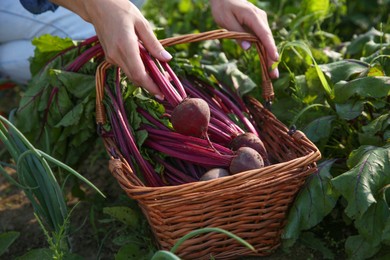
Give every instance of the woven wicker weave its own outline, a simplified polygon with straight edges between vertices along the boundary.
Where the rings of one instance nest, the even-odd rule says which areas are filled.
[[[107,151],[115,150],[119,158],[111,158],[109,162],[109,170],[129,197],[137,200],[152,229],[158,244],[161,249],[169,250],[177,240],[191,231],[206,227],[218,227],[229,231],[241,237],[255,247],[255,253],[231,238],[219,233],[210,233],[189,239],[179,247],[177,254],[184,259],[210,259],[210,255],[218,259],[232,259],[247,255],[254,255],[263,256],[271,254],[280,244],[282,232],[286,222],[286,217],[293,200],[308,176],[317,170],[316,162],[320,159],[320,153],[314,144],[300,131],[291,131],[284,125],[258,101],[249,97],[246,101],[262,133],[262,139],[268,152],[276,163],[269,166],[206,182],[194,182],[178,186],[146,187],[137,177],[129,165],[122,157],[114,141],[107,137],[103,137]],[[262,71],[262,87],[264,100],[273,100],[273,90],[264,61],[265,55],[263,47],[253,35],[245,33],[229,32],[222,30],[217,30],[204,33],[186,35],[162,40],[164,46],[214,39],[237,39],[249,41],[255,45],[260,56]],[[110,65],[104,61],[99,67],[96,77],[97,96],[96,109],[96,118],[98,125],[105,122],[104,108],[102,103],[104,91],[102,74]]]

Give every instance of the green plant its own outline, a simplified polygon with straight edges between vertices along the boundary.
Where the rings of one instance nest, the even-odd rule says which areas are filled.
[[[390,70],[389,1],[360,0],[356,1],[335,0],[313,1],[250,1],[266,10],[281,56],[279,63],[280,78],[274,81],[275,99],[272,106],[273,113],[284,123],[302,130],[319,148],[323,156],[318,173],[310,177],[292,207],[287,226],[283,235],[285,250],[292,250],[302,244],[318,252],[326,259],[388,257],[389,242],[388,193],[388,159],[390,128],[389,123],[389,80]],[[88,142],[96,140],[92,118],[94,97],[90,93],[94,85],[93,78],[86,74],[94,72],[93,58],[81,73],[69,73],[53,68],[40,78],[35,80],[36,86],[27,94],[42,94],[39,104],[25,110],[25,116],[32,119],[31,130],[25,125],[26,134],[32,138],[40,133],[42,120],[36,115],[54,114],[46,128],[51,142],[42,142],[40,147],[54,151],[68,162],[75,162],[77,153],[89,147]],[[243,94],[250,92],[261,98],[261,87],[256,83],[262,81],[257,58],[253,49],[245,52],[232,41],[212,41],[212,42],[181,45],[171,50],[175,55],[172,65],[176,71],[186,70],[201,74],[206,72],[209,81],[216,77],[227,85],[238,85]],[[207,1],[148,1],[144,9],[146,16],[159,28],[155,31],[160,39],[176,35],[210,30],[218,28],[211,18]],[[113,245],[119,248],[118,255],[136,251],[151,258],[156,250],[151,244],[151,235],[146,222],[135,228],[129,222],[124,229],[114,225],[108,231],[101,226],[112,220],[104,219],[95,223],[100,249]],[[66,46],[75,44],[48,37],[36,40],[37,54],[33,67],[34,76],[43,64],[39,60],[59,52]],[[48,98],[52,92],[55,98],[71,97],[64,102],[64,107],[48,106]],[[80,133],[75,130],[81,120],[88,122]],[[76,57],[71,53],[66,57],[60,57],[67,63]],[[66,150],[69,139],[78,145]],[[113,211],[106,209],[105,213],[115,218]],[[173,252],[160,253],[174,258]],[[59,110],[68,112],[65,120]],[[49,49],[52,46],[60,46],[58,50]],[[28,104],[27,95],[22,104]],[[79,97],[73,93],[83,93]],[[141,246],[148,245],[146,249]]]
[[[192,231],[187,234],[177,241],[170,251],[162,250],[158,251],[153,255],[152,260],[160,260],[165,259],[169,260],[170,259],[174,260],[181,259],[175,255],[176,251],[180,247],[182,243],[191,238],[195,236],[197,236],[204,233],[215,232],[221,233],[226,235],[234,239],[245,246],[253,251],[255,251],[254,247],[244,240],[230,232],[220,228],[214,228],[211,227],[207,228],[203,228]]]
[[[304,75],[296,75],[290,72],[289,76],[294,79],[288,87],[293,89],[296,95],[293,99],[299,109],[291,112],[295,116],[287,121],[302,129],[311,140],[315,142],[321,151],[324,159],[319,168],[319,172],[310,179],[295,201],[284,235],[285,246],[291,246],[300,236],[302,230],[314,230],[324,218],[332,213],[345,220],[344,224],[352,233],[345,238],[345,255],[354,259],[366,259],[380,253],[380,249],[386,249],[388,232],[386,228],[389,212],[387,201],[387,188],[390,183],[388,176],[390,164],[390,118],[389,111],[390,81],[382,53],[388,50],[388,42],[384,42],[366,54],[377,58],[347,59],[326,64],[308,66]],[[366,47],[361,41],[360,48]],[[324,89],[324,79],[328,86]]]
[[[16,239],[19,237],[20,233],[15,231],[10,231],[6,232],[0,233],[0,256],[4,254]]]
[[[303,130],[308,137],[318,146],[324,158],[320,165],[319,172],[310,178],[293,206],[284,235],[285,246],[289,248],[299,241],[316,250],[321,251],[326,258],[351,257],[369,258],[374,255],[386,254],[388,230],[381,225],[377,228],[369,225],[375,219],[384,223],[388,221],[385,203],[388,183],[385,176],[388,171],[389,113],[390,84],[389,79],[389,56],[388,11],[388,4],[376,2],[360,13],[353,13],[355,7],[363,8],[372,2],[363,0],[355,3],[343,1],[305,1],[305,8],[301,8],[301,1],[293,1],[255,2],[267,11],[281,55],[279,62],[280,78],[274,82],[275,100],[272,106],[273,113],[287,125],[291,125]],[[203,45],[179,47],[188,53],[189,61],[193,66],[186,66],[191,70],[208,67],[213,69],[213,75],[221,75],[216,73],[218,52],[222,56],[237,60],[238,68],[246,71],[248,76],[255,82],[259,82],[259,72],[256,66],[257,59],[251,52],[241,53],[232,45],[221,43],[218,45]],[[363,13],[376,17],[366,27],[358,23],[343,27],[348,20]],[[360,209],[355,204],[356,197],[366,208]],[[165,36],[169,36],[170,28],[168,23],[165,28]],[[321,233],[326,233],[332,237],[321,238]],[[341,230],[347,230],[344,236],[340,236]],[[339,227],[338,231],[330,230],[334,226]],[[339,250],[345,242],[346,250]],[[380,206],[382,215],[376,214]],[[191,57],[191,53],[196,53],[200,56]],[[330,252],[337,248],[337,255]],[[251,89],[252,93],[256,93],[257,89]],[[350,191],[354,186],[356,193]],[[360,214],[352,213],[358,209]],[[322,8],[323,12],[314,12]],[[337,35],[333,32],[344,32]]]
[[[66,201],[63,191],[54,174],[50,163],[56,166],[64,169],[84,182],[97,191],[100,195],[104,196],[99,189],[73,169],[43,152],[35,148],[15,126],[8,120],[0,115],[0,141],[3,142],[11,157],[14,160],[17,174],[17,180],[9,176],[0,163],[0,173],[9,181],[24,191],[24,192],[33,206],[35,215],[46,235],[51,248],[56,257],[62,259],[64,252],[69,251],[69,246],[67,242],[68,236],[68,220],[70,213],[67,208]]]

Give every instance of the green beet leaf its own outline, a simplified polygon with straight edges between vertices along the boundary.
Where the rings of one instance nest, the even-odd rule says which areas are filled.
[[[0,256],[5,253],[12,244],[20,235],[20,233],[16,231],[10,231],[6,232],[0,233]]]
[[[347,54],[352,55],[360,53],[364,48],[367,43],[371,41],[376,41],[376,39],[378,39],[382,36],[382,32],[381,32],[374,28],[369,29],[366,33],[361,34],[352,40],[350,44],[347,47]]]
[[[390,145],[382,147],[362,146],[352,153],[347,163],[351,169],[343,174],[333,179],[332,182],[335,187],[347,201],[348,204],[345,211],[348,216],[353,219],[360,218],[368,209],[372,204],[377,202],[381,197],[380,193],[381,189],[390,183]]]
[[[332,177],[330,173],[330,169],[335,161],[333,160],[323,162],[318,166],[319,170],[318,172],[310,177],[296,198],[288,216],[288,221],[282,236],[287,246],[292,245],[299,236],[302,230],[306,230],[318,224],[324,217],[330,213],[335,206],[338,199],[339,195],[334,189],[331,182]]]
[[[378,244],[371,243],[371,241],[364,239],[361,235],[357,235],[355,236],[351,236],[347,239],[345,247],[346,252],[349,257],[348,259],[361,260],[367,259],[371,257],[380,250],[380,245]]]
[[[70,94],[76,98],[81,99],[86,97],[95,92],[95,85],[96,87],[95,79],[95,75],[90,75],[79,73],[65,71],[59,70],[53,70],[57,80],[62,83]]]
[[[143,245],[138,244],[134,243],[130,243],[121,247],[115,255],[115,260],[120,260],[135,259],[144,260],[151,259],[152,257],[152,253],[151,251],[147,251]]]
[[[71,47],[75,46],[75,42],[69,38],[63,38],[47,34],[33,39],[32,43],[35,47],[34,55],[31,60],[30,67],[31,72],[34,77],[45,65],[47,63],[52,59],[59,53],[64,50]],[[61,57],[63,63],[63,57]]]
[[[390,95],[390,77],[364,77],[353,80],[349,81],[350,82],[342,81],[338,82],[334,87],[335,97],[334,101],[337,103],[343,103],[355,95],[361,98],[382,98]]]
[[[307,136],[311,141],[316,142],[322,139],[326,139],[330,137],[331,136],[332,126],[332,122],[337,118],[334,116],[325,116],[318,118],[309,123],[305,128],[304,131]]]
[[[80,55],[81,50],[74,47],[75,43],[70,40],[47,35],[38,38],[33,42],[36,46],[36,54],[31,62],[38,70],[40,65],[43,70],[33,76],[32,80],[27,86],[26,94],[22,97],[16,116],[16,124],[29,140],[33,141],[39,148],[51,153],[55,157],[72,166],[76,166],[87,154],[87,149],[96,139],[96,127],[94,115],[95,109],[95,71],[97,64],[89,62],[78,73],[65,71],[64,67]],[[51,55],[61,54],[54,59]],[[81,73],[81,71],[89,73]]]
[[[347,120],[351,120],[361,115],[363,111],[365,102],[361,100],[347,100],[347,101],[343,103],[335,104],[336,111],[340,118]]]
[[[368,125],[362,126],[363,133],[359,133],[359,141],[361,145],[374,145],[379,146],[384,143],[385,143],[388,138],[389,138],[390,130],[390,114],[383,114],[369,123]]]
[[[383,241],[381,242],[387,245],[390,245],[390,218],[387,218],[386,222],[385,223],[381,239]]]
[[[312,232],[308,231],[309,232],[303,232],[301,236],[300,235],[300,240],[304,245],[317,251],[322,253],[323,257],[323,259],[335,259],[334,253],[329,249],[329,245],[320,238],[317,236]]]
[[[255,89],[257,85],[253,82],[251,78],[238,69],[236,62],[228,62],[223,64],[209,65],[205,65],[204,67],[206,71],[214,75],[219,80],[225,84],[229,86],[233,86],[237,87],[240,95],[246,94]]]
[[[53,259],[54,257],[54,251],[48,248],[34,248],[25,254],[14,259],[19,260],[46,260]]]
[[[355,226],[358,230],[360,235],[362,236],[371,243],[375,245],[380,244],[382,239],[382,235],[386,225],[386,223],[389,218],[390,212],[389,207],[385,200],[381,199],[378,199],[378,202],[371,205],[362,217],[358,218],[355,222]]]
[[[386,130],[390,130],[390,114],[383,114],[378,117],[371,122],[369,124],[362,127],[363,132],[370,135],[374,135],[382,133],[386,131]]]
[[[111,207],[107,207],[103,208],[103,213],[110,215],[110,216],[119,221],[123,223],[131,228],[137,228],[139,225],[140,221],[138,213],[131,208],[130,207],[120,206],[115,206]]]
[[[343,80],[346,81],[350,80],[364,71],[368,68],[368,64],[360,61],[358,60],[340,60],[342,61],[337,61],[332,63],[319,65],[319,66],[324,73],[330,80],[334,85],[338,82]]]

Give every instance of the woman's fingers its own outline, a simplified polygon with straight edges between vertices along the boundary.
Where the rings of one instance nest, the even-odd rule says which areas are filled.
[[[170,53],[164,49],[160,42],[156,37],[148,21],[144,18],[145,19],[139,19],[135,24],[135,29],[137,34],[139,38],[142,42],[145,47],[150,53],[153,57],[161,61],[166,61],[166,62],[172,59],[172,57]]]
[[[163,94],[147,72],[140,56],[139,45],[139,41],[142,41],[146,49],[156,58],[162,61],[168,61],[173,57],[167,52],[166,52],[154,34],[149,23],[139,10],[129,0],[118,0],[113,4],[104,3],[106,12],[113,14],[110,19],[101,19],[101,16],[92,16],[91,22],[94,24],[96,31],[105,53],[106,60],[111,63],[119,66],[133,84],[137,86],[142,87],[158,98],[163,99]]]
[[[222,1],[216,0],[210,0],[213,17],[217,24],[228,30],[235,31],[249,31],[256,35],[263,45],[267,53],[267,66],[271,69],[274,62],[278,61],[279,57],[276,45],[270,28],[268,22],[267,14],[262,10],[251,3],[244,0],[226,0]],[[276,68],[270,72],[270,78],[276,78],[280,75]],[[245,41],[241,41],[240,44],[243,49],[249,49],[251,44]]]

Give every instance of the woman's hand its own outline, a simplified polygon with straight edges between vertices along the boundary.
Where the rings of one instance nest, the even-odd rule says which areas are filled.
[[[152,56],[161,61],[169,61],[172,57],[163,47],[155,36],[149,23],[136,6],[128,0],[51,0],[55,3],[71,10],[79,15],[85,20],[93,24],[100,42],[104,50],[107,61],[111,63],[119,66],[133,84],[142,87],[158,98],[163,100],[163,95],[158,87],[147,73],[140,56],[138,41],[142,41],[146,49],[150,52]]]
[[[272,33],[268,23],[267,14],[262,10],[258,8],[251,3],[244,0],[210,0],[212,14],[216,23],[227,30],[241,32],[250,32],[257,36],[265,48],[267,55],[267,64],[270,69],[274,62],[278,61],[279,57],[278,53]],[[270,72],[270,78],[277,78],[280,76],[277,68]],[[250,47],[250,43],[244,41],[240,43],[242,48],[246,50]]]

